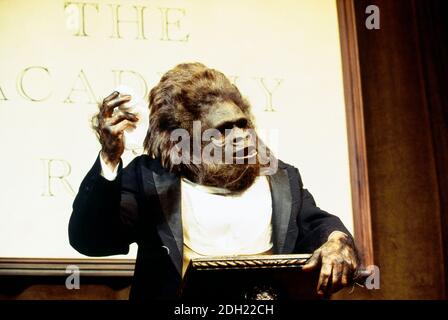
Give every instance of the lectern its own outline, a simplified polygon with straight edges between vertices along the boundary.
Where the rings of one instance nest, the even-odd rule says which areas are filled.
[[[237,256],[226,256],[206,258],[197,258],[190,261],[178,293],[181,300],[204,301],[231,300],[298,300],[319,299],[316,290],[319,273],[319,269],[308,272],[303,271],[302,267],[311,256],[310,254],[289,254],[287,255],[259,255]]]

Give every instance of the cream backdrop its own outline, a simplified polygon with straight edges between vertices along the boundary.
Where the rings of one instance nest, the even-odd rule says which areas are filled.
[[[108,95],[119,82],[132,86],[143,94],[156,84],[162,73],[180,62],[199,61],[224,72],[234,81],[253,106],[258,128],[276,133],[278,138],[271,142],[279,157],[299,168],[306,186],[313,194],[320,207],[339,216],[349,229],[353,229],[344,102],[336,5],[334,0],[194,0],[138,1],[94,0],[79,2],[56,0],[0,0],[0,112],[2,123],[0,130],[1,147],[0,186],[0,257],[83,257],[69,246],[67,228],[73,200],[80,183],[97,156],[99,145],[89,125],[89,119],[97,108],[95,103]],[[124,156],[126,164],[134,155],[128,150]],[[125,22],[138,18],[140,22]]]

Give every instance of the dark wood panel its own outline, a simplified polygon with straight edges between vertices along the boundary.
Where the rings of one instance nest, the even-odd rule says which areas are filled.
[[[423,58],[419,50],[423,50],[418,38],[427,36],[418,32],[418,19],[414,6],[426,6],[427,1],[398,0],[391,1],[385,0],[368,1],[358,0],[354,3],[358,41],[366,146],[368,162],[368,174],[371,210],[373,247],[375,262],[381,270],[381,289],[374,293],[376,298],[423,299],[439,299],[445,297],[444,278],[444,257],[441,224],[441,214],[439,182],[440,178],[437,174],[431,122],[433,116],[428,108],[428,96],[425,90],[425,80],[421,70],[422,59],[434,58],[429,51],[429,57]],[[381,18],[381,30],[368,30],[365,26],[365,8],[372,3],[380,8]],[[422,257],[417,263],[415,257]]]
[[[355,16],[355,9],[353,1],[349,0],[338,0],[337,4],[340,34],[346,111],[347,133],[348,139],[353,213],[355,240],[360,253],[362,264],[366,266],[374,264],[373,251],[373,242],[372,238],[370,201],[366,144],[365,139],[364,116],[363,101],[361,79],[361,73],[359,63],[359,52]]]
[[[362,298],[389,299],[445,299],[447,290],[448,226],[447,210],[448,186],[448,99],[447,90],[448,36],[447,1],[427,0],[338,0],[338,4],[344,65],[346,97],[348,109],[362,106],[362,113],[358,112],[359,117],[354,116],[347,110],[348,121],[363,121],[363,129],[359,123],[358,130],[364,130],[366,156],[363,149],[357,150],[367,162],[370,206],[374,263],[380,267],[381,290],[360,291],[350,294],[346,291],[338,294],[336,298],[358,299]],[[373,4],[380,8],[380,30],[369,30],[365,27],[366,7]],[[354,193],[354,204],[363,199],[355,185]],[[357,149],[357,141],[349,140],[352,148]]]
[[[417,40],[419,44],[420,66],[421,75],[423,79],[424,91],[431,129],[440,200],[442,231],[442,235],[444,247],[445,283],[446,291],[448,291],[448,172],[448,20],[446,14],[448,11],[448,1],[413,1],[413,10],[417,20]]]

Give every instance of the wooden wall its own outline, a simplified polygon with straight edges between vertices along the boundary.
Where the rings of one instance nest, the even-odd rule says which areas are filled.
[[[448,163],[447,142],[448,133],[447,74],[447,26],[446,11],[442,9],[443,1],[411,0],[377,0],[373,1],[357,0],[353,1],[339,1],[339,10],[353,3],[355,13],[364,124],[371,214],[374,263],[379,266],[381,274],[381,289],[369,292],[358,290],[355,295],[339,294],[338,298],[417,299],[446,299],[447,215],[447,167]],[[380,8],[380,30],[369,30],[365,27],[366,7],[373,4]]]

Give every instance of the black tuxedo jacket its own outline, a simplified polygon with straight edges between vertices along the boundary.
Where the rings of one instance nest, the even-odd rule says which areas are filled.
[[[73,210],[69,224],[69,237],[71,245],[81,253],[90,256],[103,256],[128,253],[129,245],[135,241],[138,245],[138,250],[132,287],[130,295],[130,299],[174,299],[181,280],[183,241],[180,201],[180,181],[179,177],[165,170],[157,159],[151,159],[147,154],[136,158],[125,168],[120,164],[117,178],[111,182],[101,176],[101,165],[99,157],[82,182],[73,204]],[[273,208],[272,219],[273,252],[277,254],[300,253],[311,253],[326,241],[329,234],[336,230],[350,234],[337,217],[321,210],[316,205],[312,196],[303,186],[298,169],[279,161],[278,170],[275,175],[269,176]]]

